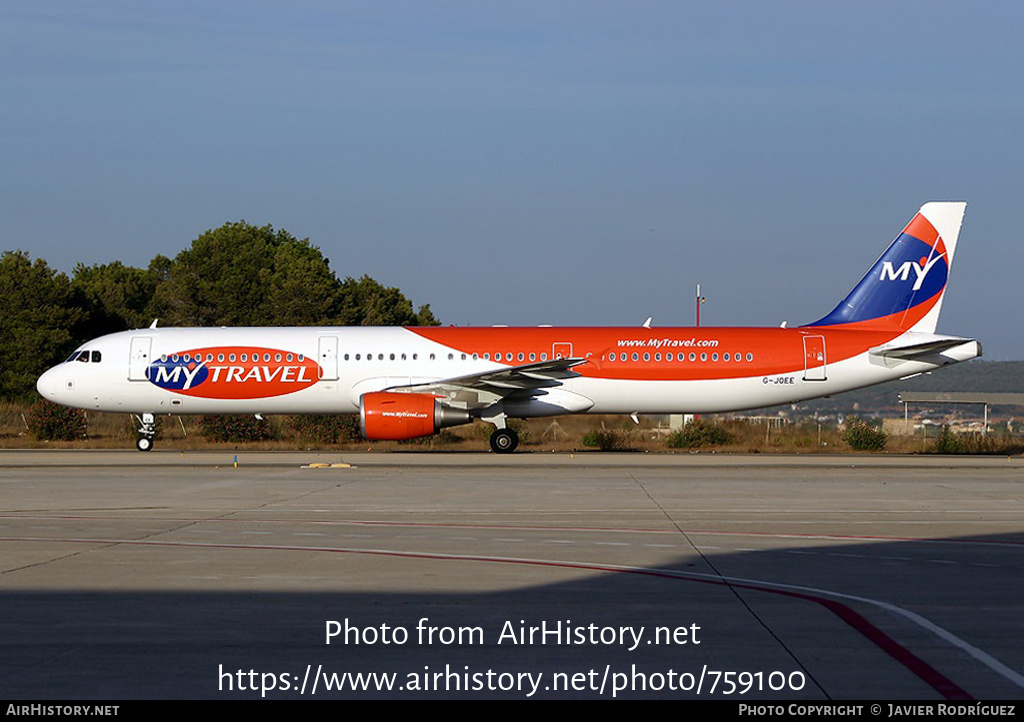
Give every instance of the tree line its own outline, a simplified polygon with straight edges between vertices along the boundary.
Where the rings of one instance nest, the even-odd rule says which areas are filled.
[[[396,288],[384,286],[368,276],[339,279],[318,247],[270,225],[258,227],[240,220],[203,233],[173,259],[157,254],[144,269],[127,266],[118,261],[90,266],[78,263],[69,277],[23,251],[4,251],[0,257],[0,293],[8,310],[0,315],[0,398],[12,400],[31,396],[37,376],[89,339],[108,333],[146,327],[156,318],[162,326],[187,326],[438,325],[428,305],[417,308]]]

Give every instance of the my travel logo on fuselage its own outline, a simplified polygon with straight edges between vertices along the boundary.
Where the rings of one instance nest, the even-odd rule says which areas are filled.
[[[293,352],[270,348],[233,346],[204,348],[163,355],[147,368],[147,377],[150,382],[164,389],[189,396],[222,399],[250,399],[278,396],[296,392],[314,385],[322,375],[321,368],[314,360]]]

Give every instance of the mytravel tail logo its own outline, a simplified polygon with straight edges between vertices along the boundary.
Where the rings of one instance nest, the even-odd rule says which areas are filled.
[[[918,322],[940,301],[948,280],[951,258],[943,239],[934,225],[922,213],[918,213],[844,300],[828,315],[809,325],[819,326],[869,322],[908,329]]]
[[[892,261],[882,261],[882,267],[879,277],[879,281],[907,281],[910,276],[911,269],[914,273],[914,282],[911,290],[915,292],[920,290],[927,275],[933,266],[941,260],[944,264],[945,252],[934,256],[930,259],[926,256],[922,256],[918,262],[910,260],[905,261],[897,268]]]
[[[162,356],[147,368],[147,377],[150,382],[164,389],[189,396],[220,399],[250,399],[278,396],[296,392],[315,384],[322,375],[321,367],[314,361],[300,354],[279,349],[233,346],[196,349]]]

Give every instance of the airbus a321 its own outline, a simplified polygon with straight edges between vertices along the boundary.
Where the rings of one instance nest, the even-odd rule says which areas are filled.
[[[646,414],[726,412],[796,402],[909,376],[981,356],[979,341],[935,332],[966,204],[962,202],[934,202],[924,205],[844,300],[828,314],[808,325],[790,328],[698,327],[683,328],[617,327],[489,327],[155,328],[120,332],[91,340],[38,379],[37,389],[44,398],[73,407],[134,414],[139,421],[138,450],[152,449],[156,414],[359,414],[363,433],[370,440],[399,440],[426,436],[479,418],[495,426],[489,442],[494,452],[509,453],[518,448],[518,436],[505,420],[578,413]]]

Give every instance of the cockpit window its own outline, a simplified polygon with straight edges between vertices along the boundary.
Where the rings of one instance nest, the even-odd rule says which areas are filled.
[[[101,363],[101,352],[97,350],[76,350],[66,359],[65,363],[76,361],[83,363]]]

